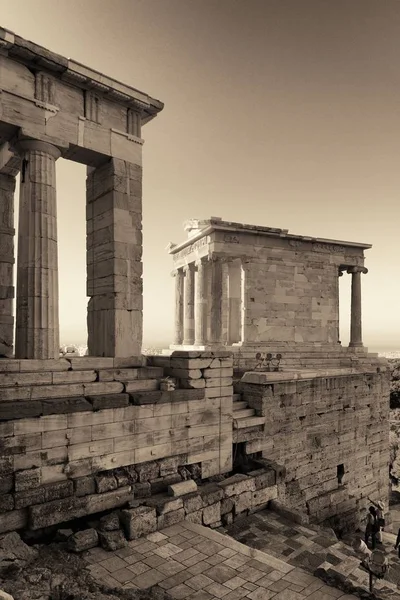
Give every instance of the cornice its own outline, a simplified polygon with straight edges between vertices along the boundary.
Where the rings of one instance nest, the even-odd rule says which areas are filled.
[[[108,98],[132,108],[142,113],[143,117],[143,123],[152,119],[163,109],[164,103],[128,85],[114,79],[71,59],[63,57],[21,37],[6,29],[0,27],[0,49],[10,57],[23,63],[33,70],[42,70],[51,72],[67,82],[84,90],[91,89]]]

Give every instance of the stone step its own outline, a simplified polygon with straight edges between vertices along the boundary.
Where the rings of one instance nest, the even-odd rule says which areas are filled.
[[[255,410],[250,408],[239,410],[234,410],[233,413],[233,419],[240,419],[254,416],[255,414]]]
[[[248,408],[248,403],[245,401],[241,401],[239,402],[234,402],[233,405],[233,411],[238,411],[243,409]]]
[[[252,417],[248,417],[244,418],[236,419],[233,421],[233,429],[239,429],[248,428],[265,424],[265,417],[261,417],[253,416]]]
[[[237,402],[241,401],[241,394],[239,393],[234,393],[233,396],[233,402]]]

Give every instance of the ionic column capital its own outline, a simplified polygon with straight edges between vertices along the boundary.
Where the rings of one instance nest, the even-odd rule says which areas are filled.
[[[52,144],[38,140],[30,139],[17,141],[13,146],[18,153],[23,157],[27,152],[42,152],[47,154],[51,156],[56,160],[61,157],[61,151],[57,147]]]
[[[195,264],[194,262],[196,268],[200,267],[204,267],[209,261],[209,257],[208,256],[204,256],[197,259],[196,258]]]
[[[193,271],[194,271],[195,267],[195,265],[193,262],[188,264],[184,266],[183,267],[183,272],[186,273]]]
[[[352,266],[347,268],[347,273],[352,274],[361,273],[366,274],[368,273],[368,269],[366,267],[360,266]]]

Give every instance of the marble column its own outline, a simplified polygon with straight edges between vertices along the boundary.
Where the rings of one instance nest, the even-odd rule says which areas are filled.
[[[184,274],[182,269],[176,269],[173,274],[175,278],[175,339],[174,344],[181,345],[183,341],[183,333],[184,311]]]
[[[197,280],[195,304],[195,345],[201,346],[206,344],[207,338],[207,282],[206,275],[207,277],[206,265],[207,261],[206,257],[201,259],[196,262],[197,270]]]
[[[249,341],[248,328],[248,280],[249,274],[248,272],[249,268],[247,264],[242,262],[241,265],[241,336],[240,343],[243,344]]]
[[[351,316],[350,339],[349,347],[363,347],[362,336],[362,318],[361,285],[361,273],[368,273],[367,268],[355,266],[349,268],[348,271],[352,276],[351,293]]]
[[[240,342],[241,336],[241,271],[240,260],[235,260],[228,262],[228,343],[231,344]]]
[[[195,333],[194,326],[194,309],[195,287],[195,267],[194,263],[191,263],[184,267],[185,276],[184,279],[184,336],[183,345],[193,345]]]
[[[222,330],[222,263],[220,257],[212,257],[211,262],[211,274],[210,307],[210,342],[214,344],[221,344]]]
[[[18,247],[17,270],[16,319],[16,332],[15,357],[23,359],[54,359],[59,357],[58,259],[57,246],[56,168],[55,163],[61,154],[58,148],[48,143],[32,140],[21,140],[16,146],[16,150],[20,153],[22,160],[20,187]]]

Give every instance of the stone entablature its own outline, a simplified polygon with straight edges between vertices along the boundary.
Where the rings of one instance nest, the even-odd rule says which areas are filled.
[[[14,315],[12,310],[13,299],[16,295],[16,338],[15,357],[25,359],[56,359],[59,353],[57,215],[56,182],[56,161],[61,157],[87,165],[87,294],[90,298],[88,306],[88,346],[90,356],[125,357],[140,354],[142,338],[142,127],[162,110],[163,104],[144,93],[24,39],[0,27],[0,325],[0,356],[13,356]],[[14,245],[14,199],[15,177],[21,170],[19,232],[16,294],[13,281]]]
[[[189,240],[179,245],[170,244],[169,251],[173,256],[176,281],[175,348],[229,346],[233,349],[240,346],[266,347],[281,343],[337,347],[339,340],[339,292],[338,277],[347,272],[352,274],[351,332],[350,348],[362,348],[361,311],[361,273],[367,273],[364,263],[364,251],[371,245],[288,234],[287,230],[227,222],[214,217],[204,221],[190,220],[185,225]]]

